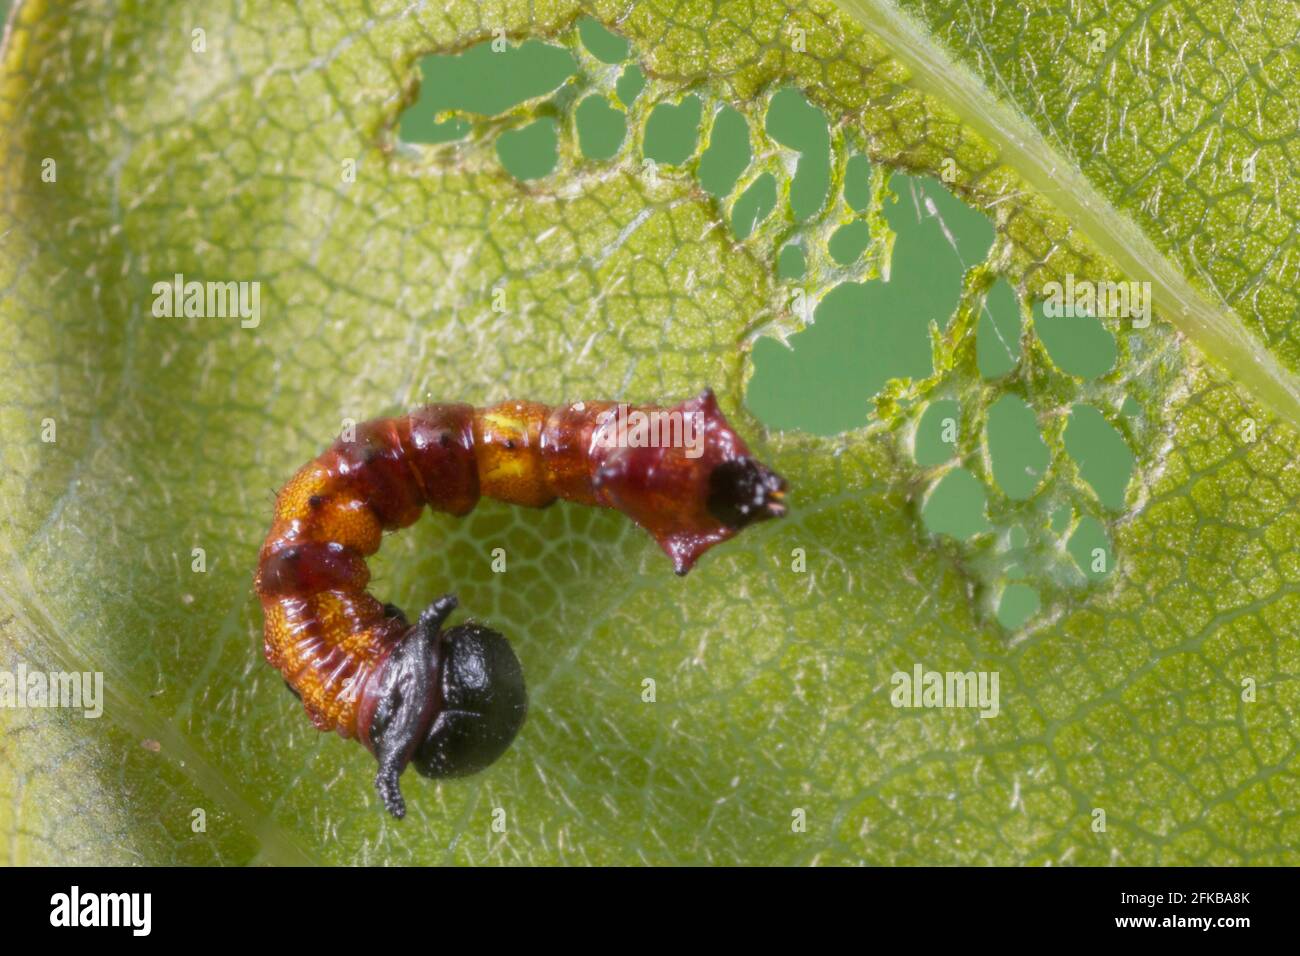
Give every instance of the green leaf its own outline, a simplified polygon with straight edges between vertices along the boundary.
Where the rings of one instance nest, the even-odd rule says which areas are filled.
[[[0,667],[104,672],[105,712],[0,709],[0,829],[6,862],[673,863],[1297,863],[1300,688],[1296,617],[1300,562],[1295,256],[1287,254],[1296,223],[1294,11],[1180,1],[1154,11],[916,3],[650,2],[406,5],[383,2],[166,6],[23,0],[11,14],[0,62],[0,581]],[[407,779],[408,819],[396,824],[376,806],[371,759],[358,745],[316,733],[261,655],[261,616],[250,585],[274,490],[344,424],[434,400],[676,399],[712,383],[735,424],[792,484],[791,515],[713,551],[686,580],[621,516],[562,504],[536,513],[485,502],[466,520],[432,517],[388,540],[373,566],[375,592],[412,611],[446,590],[515,642],[530,684],[531,717],[510,753],[484,775],[444,784]],[[933,372],[860,396],[871,421],[844,434],[767,433],[742,404],[757,337],[796,339],[809,314],[791,306],[795,282],[816,304],[844,280],[875,288],[906,257],[894,196],[935,195],[946,168],[959,201],[990,218],[996,238],[982,261],[960,260],[956,309],[930,333]],[[563,46],[579,67],[561,86],[487,116],[455,106],[441,145],[403,141],[403,115],[420,101],[420,61],[493,39]],[[1058,366],[1034,332],[1029,301],[1066,275],[1151,281],[1156,312],[1149,328],[1113,321],[1114,368],[1086,378]],[[788,88],[829,117],[831,195],[819,210],[794,180],[807,157],[764,128],[768,102]],[[1010,394],[1034,412],[1048,460],[1038,484],[1001,492],[986,447],[988,411]],[[916,667],[999,673],[1000,711],[894,708],[890,683]],[[153,284],[178,274],[202,281],[260,281],[260,320],[155,317]],[[958,467],[983,489],[986,527],[963,540],[932,533],[921,513]],[[696,169],[723,106],[745,118],[753,159],[732,186],[701,187]],[[502,165],[498,142],[539,119],[557,132],[555,170],[520,183]],[[627,113],[627,136],[610,159],[584,156],[573,114],[592,92]],[[977,360],[977,328],[1015,329],[999,292],[984,322],[981,301],[1002,281],[1016,290],[1022,338],[986,379]],[[649,176],[641,153],[653,109],[699,102],[697,140],[674,128],[668,158]],[[1135,458],[1127,485],[1095,480],[1074,421]],[[955,449],[933,440],[926,410],[944,401],[960,420]],[[874,184],[841,198],[853,156],[870,159]],[[583,16],[629,42],[627,65],[607,37],[583,47]],[[836,243],[829,239],[850,220],[870,224],[870,245]],[[745,191],[771,180],[776,205],[751,201],[733,218]],[[1092,575],[1077,560],[1099,549],[1114,566]],[[797,281],[777,269],[788,248],[803,253]],[[491,573],[492,549],[507,549],[508,573]]]

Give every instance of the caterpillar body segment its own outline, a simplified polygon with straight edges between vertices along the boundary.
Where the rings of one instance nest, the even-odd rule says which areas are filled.
[[[529,507],[543,507],[558,499],[620,510],[652,535],[683,575],[708,548],[733,536],[750,523],[784,514],[785,481],[752,457],[707,391],[670,409],[584,401],[556,407],[518,400],[482,408],[461,404],[429,404],[403,416],[367,421],[299,470],[279,492],[270,530],[260,552],[255,584],[264,612],[264,655],[300,699],[316,727],[361,741],[380,762],[376,785],[385,806],[395,817],[405,814],[398,778],[408,763],[430,777],[460,776],[486,767],[509,746],[527,714],[526,694],[520,665],[504,636],[475,622],[444,628],[457,602],[451,594],[434,601],[413,625],[399,609],[370,595],[366,558],[378,549],[383,533],[413,524],[426,507],[456,515],[467,514],[482,496]]]

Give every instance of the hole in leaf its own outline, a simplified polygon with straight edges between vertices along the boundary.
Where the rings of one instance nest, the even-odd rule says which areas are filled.
[[[848,205],[857,212],[864,212],[870,207],[872,199],[871,166],[867,157],[859,154],[853,156],[847,161],[843,189],[843,196]]]
[[[832,290],[816,307],[814,325],[790,338],[792,350],[769,338],[760,338],[753,347],[754,372],[747,391],[747,404],[763,423],[779,428],[797,428],[821,435],[831,435],[865,425],[875,389],[885,380],[880,365],[895,363],[880,354],[877,325],[882,319],[868,308],[869,294],[865,284],[843,283]],[[919,370],[926,375],[928,364]]]
[[[691,94],[678,104],[660,103],[652,110],[646,125],[643,151],[645,156],[657,163],[672,165],[680,165],[690,158],[695,149],[701,117],[702,105],[698,96]]]
[[[751,161],[751,151],[748,126],[742,115],[730,106],[723,106],[718,112],[714,120],[707,147],[702,155],[697,174],[702,187],[708,193],[719,198],[729,195],[739,178]]]
[[[999,278],[989,290],[981,306],[977,329],[977,363],[981,376],[987,380],[1001,377],[1014,369],[1020,357],[1021,314],[1018,300],[1014,290],[1005,278]]]
[[[1064,442],[1066,450],[1076,463],[1083,478],[1093,489],[1104,506],[1111,510],[1122,510],[1125,502],[1125,491],[1134,467],[1134,455],[1121,435],[1095,407],[1079,404],[1072,408],[1069,422],[1064,433]]]
[[[1034,330],[1046,348],[1054,364],[1064,372],[1086,378],[1094,378],[1110,371],[1115,365],[1117,354],[1115,339],[1098,318],[1084,314],[1050,317],[1045,314],[1043,301],[1037,301],[1033,307]]]
[[[580,103],[575,114],[580,146],[584,155],[591,160],[606,160],[616,155],[626,135],[626,119],[623,112],[611,106],[605,97],[591,94]]]
[[[555,168],[558,155],[558,134],[555,119],[544,117],[519,129],[505,131],[498,138],[496,146],[500,160],[510,174],[521,180],[535,179],[547,175]]]
[[[886,203],[885,216],[896,235],[889,281],[843,282],[822,298],[815,311],[815,323],[789,338],[789,349],[764,337],[755,343],[753,354],[754,373],[747,388],[747,404],[761,420],[772,427],[804,429],[817,434],[830,434],[864,425],[871,400],[890,377],[924,378],[933,372],[929,322],[946,327],[959,302],[964,268],[985,257],[993,239],[993,227],[986,217],[966,206],[935,182],[895,174],[890,184],[901,201]]]
[[[1100,580],[1108,575],[1113,565],[1113,559],[1110,543],[1104,527],[1099,521],[1091,516],[1083,516],[1067,545],[1067,550],[1084,575],[1091,580]]]
[[[959,540],[965,540],[990,528],[985,511],[987,496],[983,484],[965,468],[955,467],[946,473],[931,491],[922,508],[922,519],[925,526],[932,533],[946,535]]]
[[[577,65],[570,51],[535,40],[529,40],[517,47],[509,47],[499,53],[493,52],[490,40],[453,55],[433,54],[420,60],[421,82],[417,101],[402,113],[399,123],[399,137],[409,143],[441,143],[461,138],[469,132],[469,123],[462,118],[438,119],[439,114],[454,110],[490,116],[501,114],[529,100],[552,92],[577,71]]]
[[[616,93],[621,103],[626,107],[630,107],[645,86],[645,75],[639,66],[632,64],[624,68],[615,87]]]
[[[611,32],[597,21],[589,17],[583,17],[578,22],[578,30],[583,44],[594,57],[606,63],[615,64],[622,62],[629,54],[630,46],[627,40]]]
[[[959,402],[951,399],[942,399],[933,402],[925,409],[918,423],[914,441],[913,455],[918,464],[924,467],[930,467],[950,460],[956,452],[956,444],[959,438],[960,416]]]
[[[737,201],[733,209],[732,218],[733,233],[738,240],[747,239],[755,227],[769,215],[775,207],[777,199],[776,182],[775,177],[770,173],[764,173],[749,186]]]
[[[1008,630],[1016,630],[1023,626],[1040,609],[1041,601],[1038,591],[1031,586],[1017,581],[1006,585],[1001,594],[996,614],[999,623]]]
[[[779,279],[788,281],[800,279],[804,276],[806,268],[805,256],[802,248],[796,244],[791,244],[784,247],[780,252],[778,256],[777,274]]]
[[[811,105],[801,93],[791,87],[779,91],[773,96],[766,115],[765,128],[769,135],[779,143],[800,152],[800,156],[790,188],[791,209],[796,220],[805,220],[822,208],[828,196],[830,184],[830,135],[825,113]]]
[[[987,217],[967,206],[933,179],[895,174],[890,181],[890,188],[898,200],[886,202],[885,215],[896,237],[890,272],[894,295],[893,300],[919,328],[918,342],[928,348],[925,326],[932,320],[942,329],[946,327],[960,298],[961,284],[965,269],[985,259],[994,239],[994,226]]]
[[[1004,395],[989,408],[986,426],[987,443],[992,465],[993,478],[1005,494],[1014,500],[1024,500],[1031,496],[1042,480],[1050,461],[1050,451],[1042,439],[1033,409],[1016,395]]]
[[[828,244],[828,250],[832,258],[841,265],[850,265],[859,259],[870,243],[871,237],[869,225],[865,222],[860,220],[843,225],[835,231]]]
[[[1068,528],[1071,517],[1071,510],[1067,507],[1059,507],[1051,513],[1049,521],[1049,526],[1053,533],[1059,535],[1063,533]]]

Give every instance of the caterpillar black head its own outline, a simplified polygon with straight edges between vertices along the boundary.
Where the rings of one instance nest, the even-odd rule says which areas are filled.
[[[783,516],[787,510],[783,500],[788,485],[782,477],[754,458],[743,456],[724,460],[710,471],[707,502],[706,506],[710,514],[727,527],[738,530],[756,521]]]
[[[528,707],[522,667],[504,636],[479,624],[467,623],[443,631],[442,624],[456,606],[456,598],[448,594],[431,605],[388,657],[376,688],[377,701],[369,727],[369,745],[380,765],[375,784],[388,812],[400,819],[406,810],[397,779],[409,762],[425,777],[443,778],[467,775],[484,769],[504,753],[523,724]]]

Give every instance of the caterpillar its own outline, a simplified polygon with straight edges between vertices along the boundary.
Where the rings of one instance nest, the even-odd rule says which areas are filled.
[[[361,742],[379,763],[375,785],[385,809],[398,819],[406,813],[398,778],[409,764],[430,779],[470,775],[490,765],[508,748],[525,720],[527,699],[521,665],[504,636],[474,621],[443,629],[458,600],[450,593],[432,602],[413,625],[399,609],[370,595],[366,557],[378,551],[382,534],[415,523],[425,506],[462,517],[484,496],[527,507],[545,507],[557,499],[619,510],[650,533],[684,576],[704,552],[755,522],[785,514],[786,481],[753,457],[722,415],[711,389],[668,409],[600,401],[551,406],[514,400],[479,409],[465,404],[428,404],[404,416],[367,420],[300,469],[277,494],[271,528],[260,550],[254,585],[264,612],[264,656],[281,674],[317,728]]]

